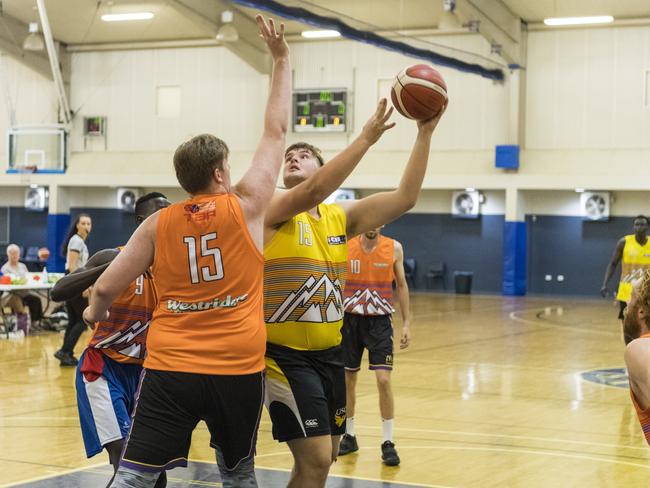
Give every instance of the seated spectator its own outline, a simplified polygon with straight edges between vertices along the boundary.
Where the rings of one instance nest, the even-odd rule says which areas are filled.
[[[0,272],[4,275],[10,275],[16,278],[23,278],[27,276],[28,270],[25,264],[20,262],[20,248],[15,244],[10,244],[6,250],[8,261],[0,268]],[[1,304],[2,306],[11,308],[13,313],[22,314],[24,313],[24,305],[20,293],[13,292],[11,293],[7,293],[2,297]]]

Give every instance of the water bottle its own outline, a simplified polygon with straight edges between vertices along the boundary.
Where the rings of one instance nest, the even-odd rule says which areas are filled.
[[[42,274],[42,281],[44,284],[48,284],[49,283],[49,279],[46,265],[43,269]]]

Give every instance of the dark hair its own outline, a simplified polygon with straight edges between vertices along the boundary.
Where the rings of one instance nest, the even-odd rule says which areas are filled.
[[[312,153],[313,156],[316,157],[320,166],[324,166],[324,161],[320,149],[308,143],[304,142],[300,142],[290,145],[285,151],[285,158],[290,151],[298,149],[303,149],[307,150]]]
[[[639,220],[645,220],[646,224],[649,225],[650,225],[650,221],[647,216],[641,215],[639,215],[634,218],[634,221]]]
[[[183,143],[176,149],[173,159],[176,176],[182,188],[190,194],[195,194],[206,188],[215,169],[223,169],[223,161],[229,155],[229,150],[225,142],[211,134],[202,134]]]
[[[167,197],[163,194],[159,192],[151,192],[144,195],[142,196],[136,200],[135,205],[136,210],[138,206],[152,199],[156,198],[160,198],[167,199]]]
[[[61,250],[61,255],[63,258],[67,258],[67,250],[69,242],[74,235],[77,234],[77,226],[83,217],[91,218],[89,214],[85,213],[80,213],[76,218],[70,225],[65,238],[62,245]]]

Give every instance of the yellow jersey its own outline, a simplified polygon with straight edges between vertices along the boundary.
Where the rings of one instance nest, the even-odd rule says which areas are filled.
[[[623,250],[621,279],[618,290],[617,296],[617,300],[625,302],[629,302],[632,292],[633,282],[641,278],[644,270],[650,267],[650,239],[648,239],[645,245],[641,246],[637,241],[634,235],[627,235],[625,238],[625,245]]]
[[[337,204],[322,204],[318,206],[319,219],[306,212],[297,215],[282,225],[264,249],[264,315],[267,328],[268,342],[299,350],[324,350],[340,344],[343,315],[343,295],[347,266],[346,219],[343,209]]]

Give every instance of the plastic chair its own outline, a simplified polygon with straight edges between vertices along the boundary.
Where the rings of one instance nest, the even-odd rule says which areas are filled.
[[[446,290],[446,264],[442,260],[433,264],[429,269],[425,276],[427,284],[427,288],[432,288],[435,283],[435,280],[441,280],[443,290]]]

